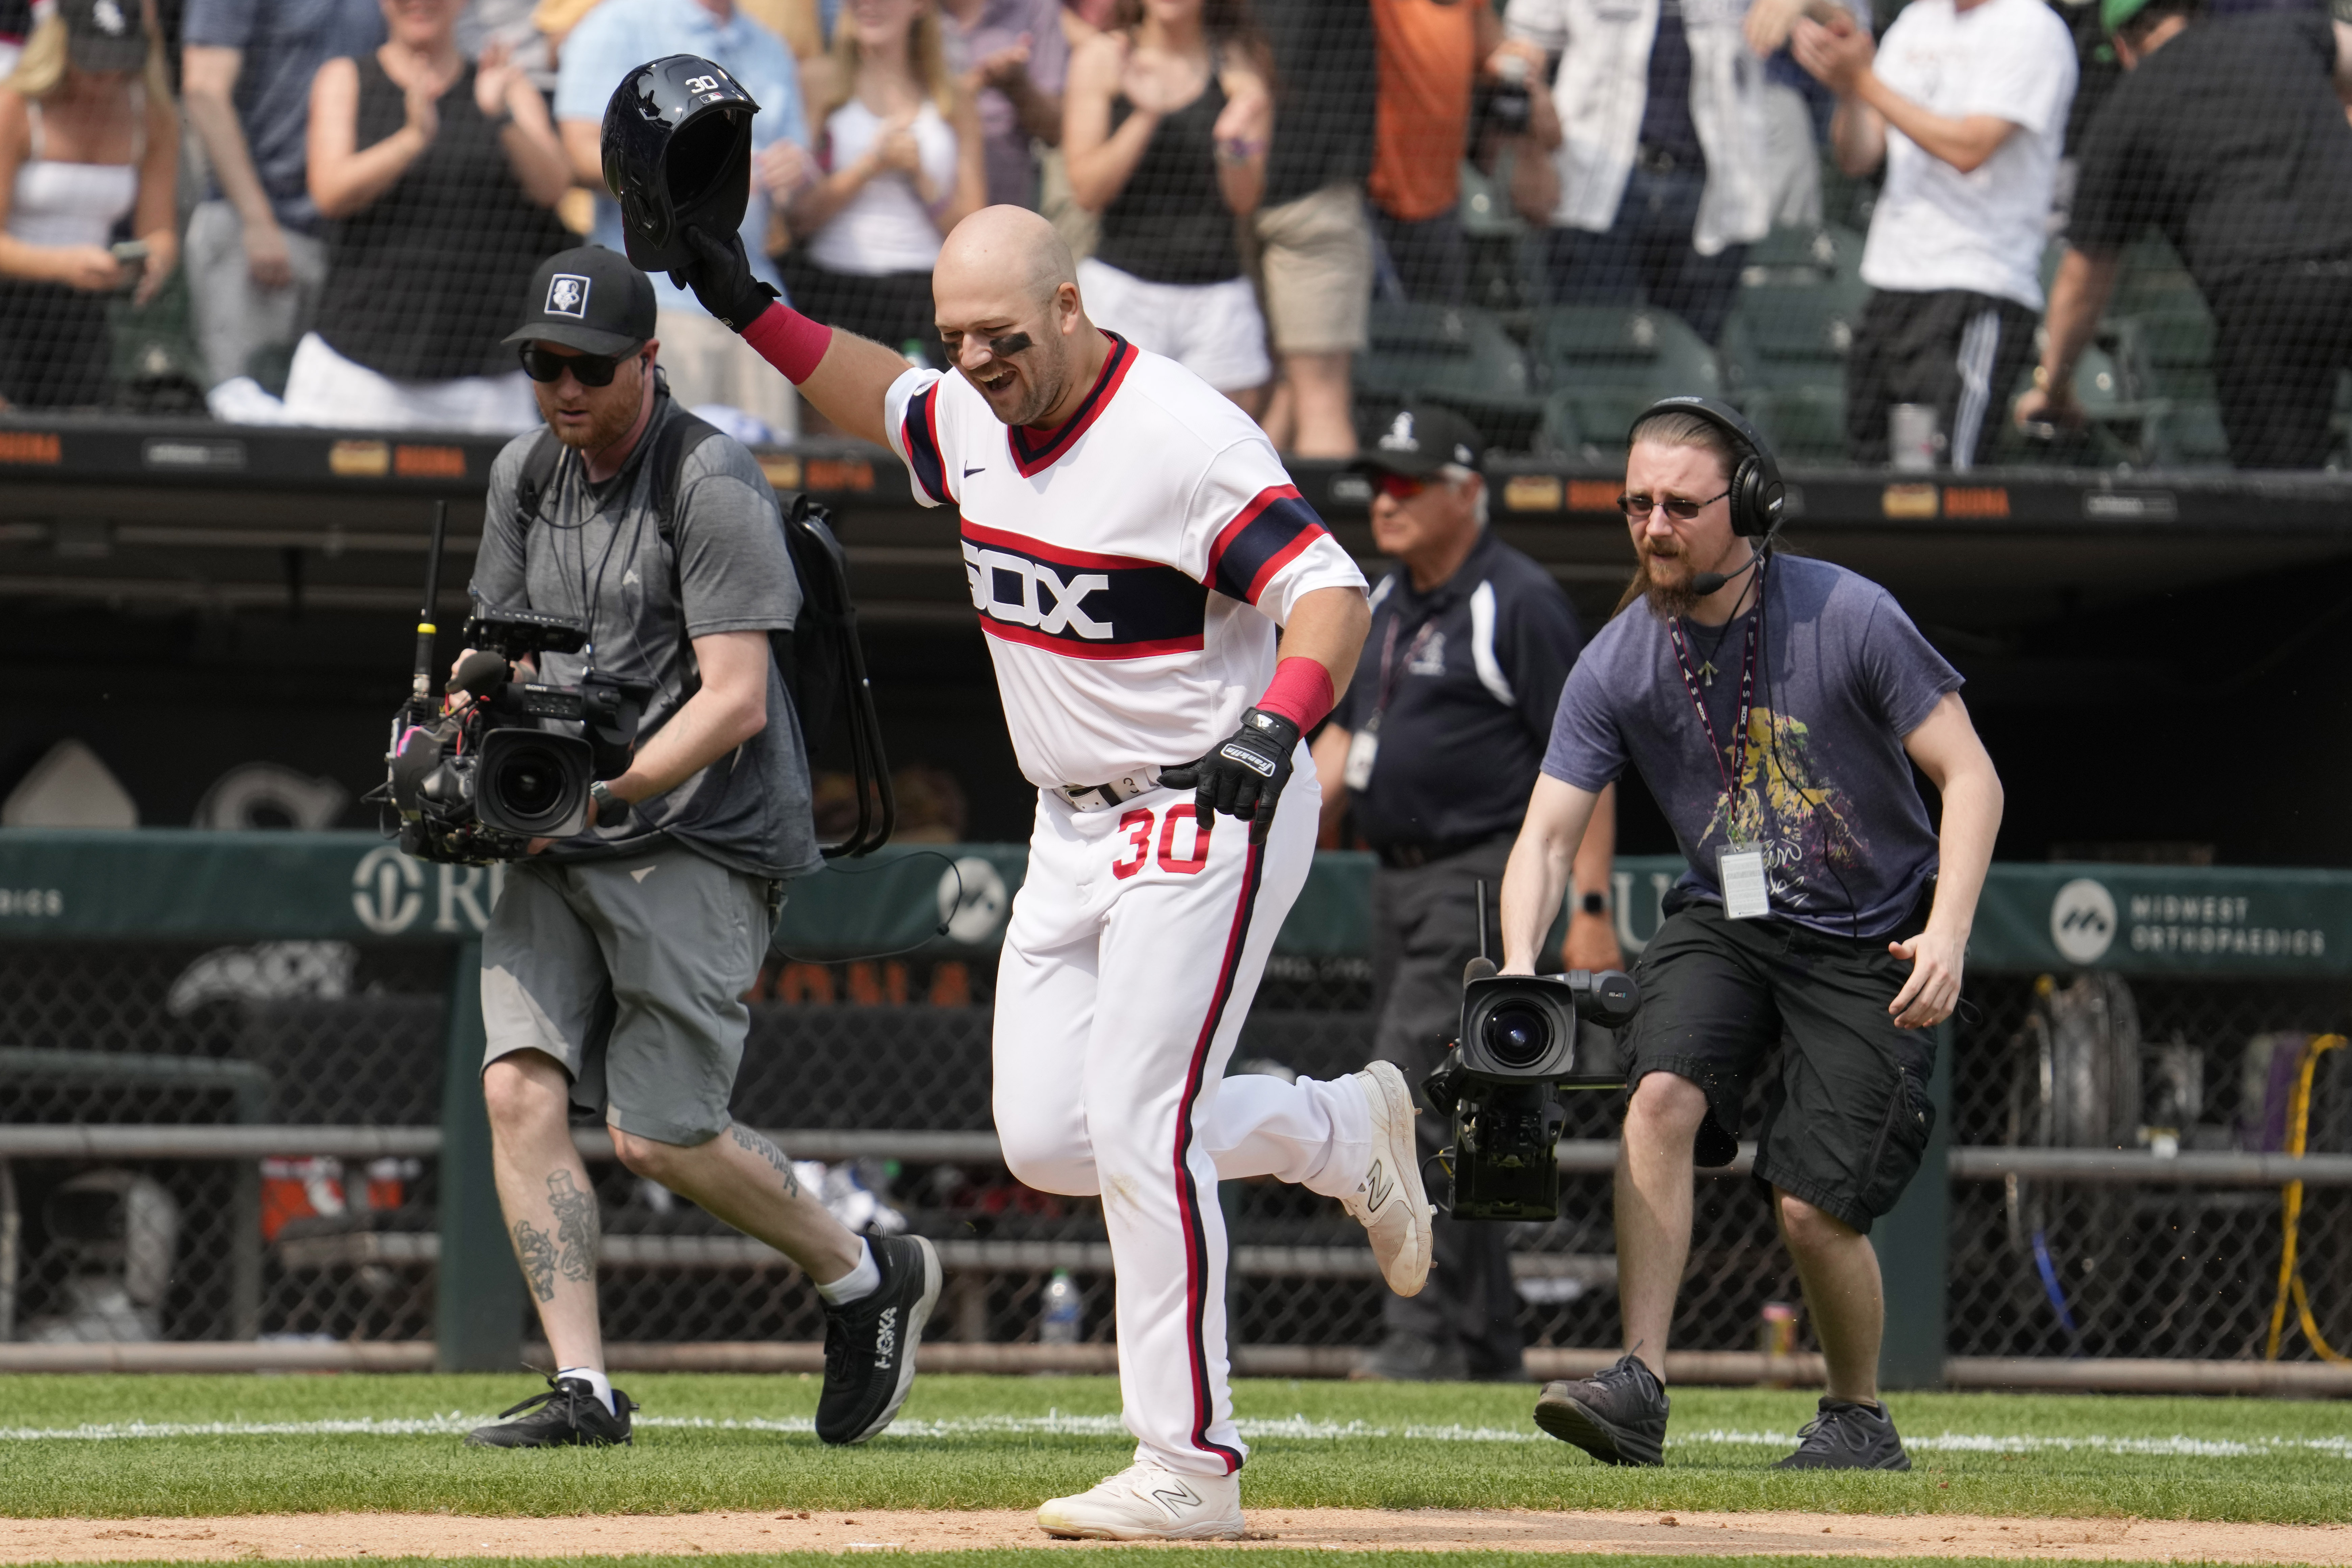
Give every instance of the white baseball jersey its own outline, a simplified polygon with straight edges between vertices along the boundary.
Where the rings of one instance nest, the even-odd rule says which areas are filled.
[[[1364,577],[1298,494],[1270,444],[1247,415],[1175,363],[1108,334],[1113,350],[1076,415],[1049,436],[1003,424],[961,374],[909,369],[887,391],[885,421],[922,505],[958,504],[970,591],[992,651],[1010,733],[1024,776],[1041,786],[1092,784],[1197,758],[1232,733],[1274,675],[1277,628],[1301,594],[1331,585],[1365,589]]]
[[[1127,1423],[1143,1457],[1182,1473],[1224,1476],[1246,1453],[1232,1418],[1223,1307],[1226,1250],[1217,1180],[1270,1174],[1333,1196],[1352,1192],[1370,1162],[1370,1110],[1358,1085],[1223,1077],[1274,939],[1313,861],[1320,795],[1303,744],[1265,844],[1234,819],[1198,820],[1192,791],[1152,788],[1110,810],[1083,812],[1042,788],[1026,879],[1013,903],[1000,962],[993,1043],[994,1114],[1009,1168],[1033,1188],[1075,1194],[1119,1194],[1103,1207],[1116,1272],[1117,1333]],[[1108,363],[1073,419],[1050,436],[1003,425],[962,376],[911,370],[889,389],[887,423],[923,503],[959,505],[967,572],[1023,772],[1041,786],[1099,784],[1201,756],[1231,733],[1274,675],[1277,627],[1303,592],[1364,580],[1304,502],[1255,425],[1188,370],[1114,337]]]

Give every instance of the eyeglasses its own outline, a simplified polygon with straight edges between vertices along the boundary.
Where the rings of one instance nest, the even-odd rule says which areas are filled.
[[[1728,496],[1732,492],[1727,489],[1705,500],[1695,500],[1680,496],[1654,497],[1643,493],[1628,493],[1618,496],[1616,504],[1631,521],[1645,522],[1661,506],[1674,521],[1691,521],[1707,506]]]
[[[1398,501],[1409,500],[1422,494],[1428,487],[1426,479],[1388,471],[1380,471],[1374,477],[1374,484],[1378,492]]]
[[[601,388],[611,384],[621,363],[635,357],[637,350],[615,356],[603,356],[582,353],[568,355],[558,354],[536,342],[519,345],[520,361],[527,374],[537,383],[552,384],[568,372],[584,387]]]

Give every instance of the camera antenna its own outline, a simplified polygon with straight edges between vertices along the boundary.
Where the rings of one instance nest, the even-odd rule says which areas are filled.
[[[424,600],[418,619],[409,710],[409,721],[417,725],[428,724],[434,717],[432,690],[436,628],[435,620],[449,504],[445,499],[436,503],[427,558]]]
[[[1481,879],[1475,882],[1478,956],[1482,959],[1489,959],[1489,933],[1487,885],[1485,879]]]

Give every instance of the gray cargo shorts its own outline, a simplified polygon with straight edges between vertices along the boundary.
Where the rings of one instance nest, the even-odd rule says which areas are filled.
[[[779,884],[727,868],[688,849],[667,846],[635,856],[592,862],[526,859],[511,865],[483,941],[481,988],[488,1063],[517,1050],[536,1049],[557,1060],[572,1078],[572,1101],[627,1132],[664,1143],[695,1146],[725,1131],[750,1017],[742,997],[754,983],[772,933]]]

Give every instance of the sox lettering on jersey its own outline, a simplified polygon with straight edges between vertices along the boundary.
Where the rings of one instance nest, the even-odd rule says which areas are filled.
[[[1089,659],[1126,659],[1198,651],[1202,647],[1208,589],[1173,566],[1129,557],[1060,550],[1015,532],[964,521],[962,549],[971,596],[986,633],[1064,656]]]

